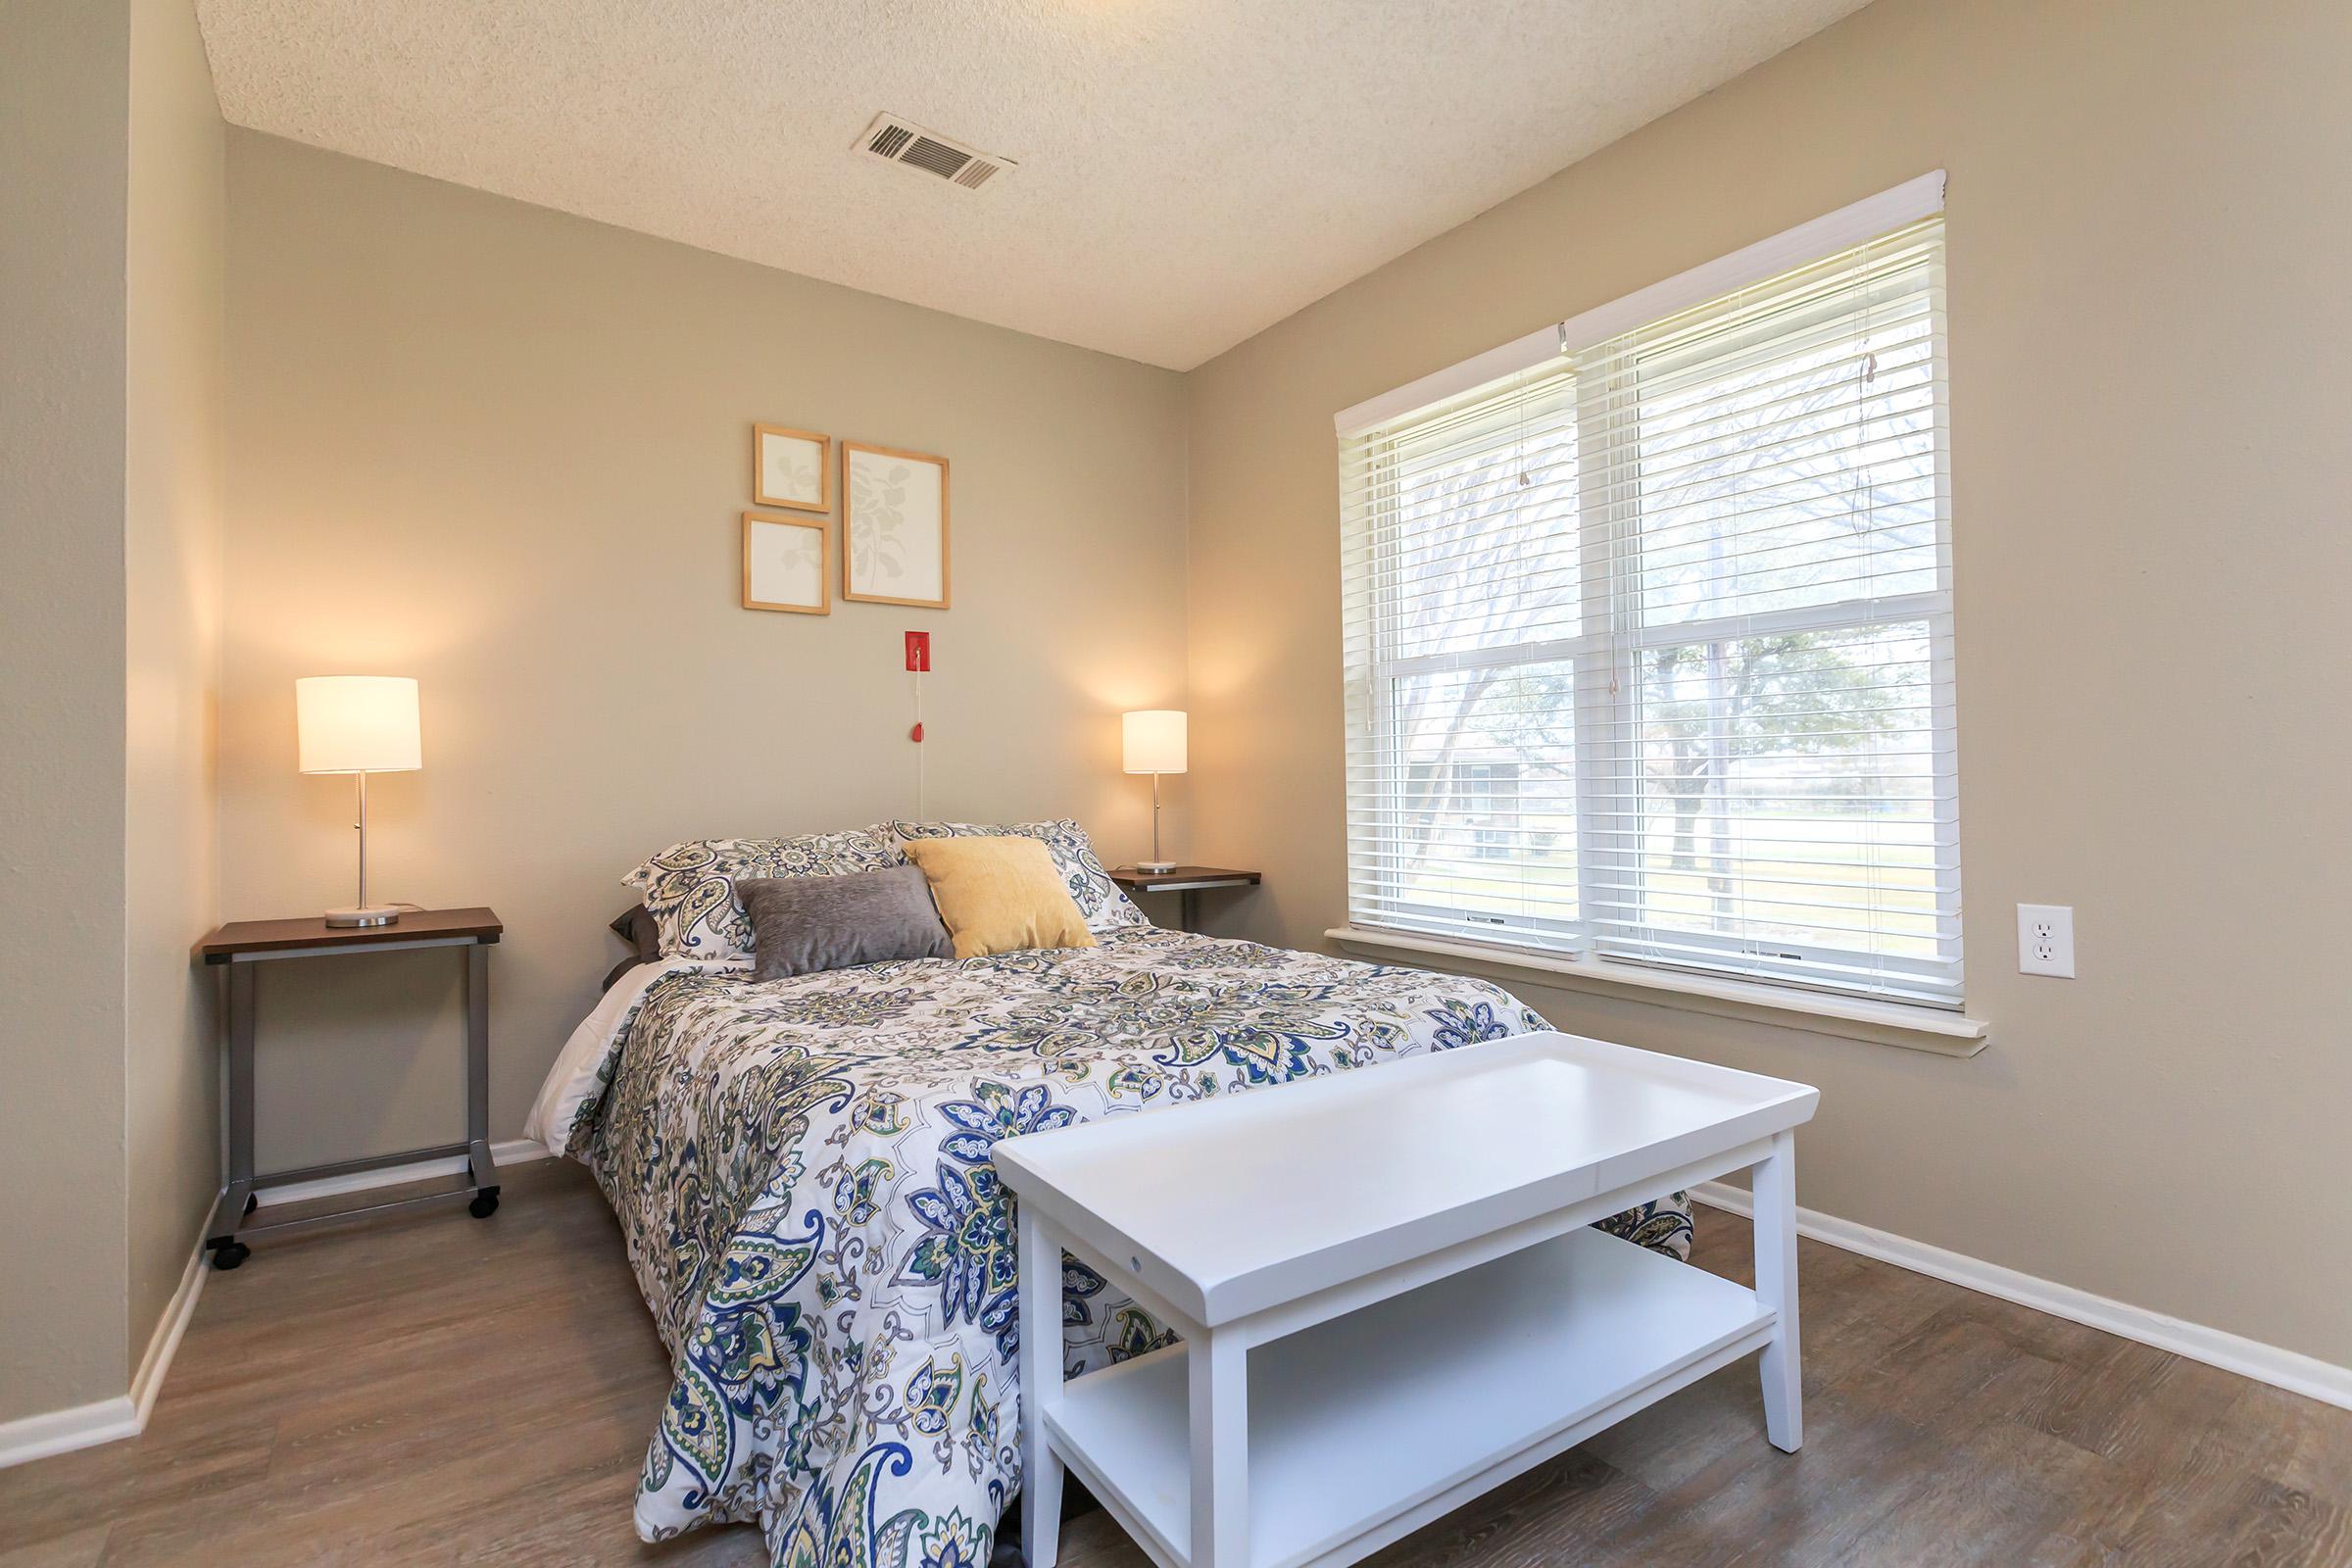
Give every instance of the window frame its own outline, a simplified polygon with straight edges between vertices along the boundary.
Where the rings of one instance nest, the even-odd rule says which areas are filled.
[[[1548,966],[1622,967],[1691,976],[1695,983],[1820,995],[1852,1005],[1951,1014],[1964,1005],[1957,843],[1939,839],[1958,830],[1957,724],[1950,538],[1950,449],[1939,247],[1936,263],[1931,420],[1937,515],[1934,589],[1697,620],[1643,624],[1642,575],[1623,569],[1642,526],[1639,493],[1589,457],[1626,439],[1622,411],[1614,434],[1601,431],[1602,409],[1640,408],[1640,388],[1617,379],[1593,394],[1576,386],[1580,612],[1574,636],[1540,636],[1464,651],[1394,655],[1394,617],[1384,608],[1407,581],[1381,562],[1401,547],[1394,486],[1376,482],[1412,437],[1409,422],[1369,442],[1358,482],[1380,499],[1368,502],[1369,561],[1376,584],[1370,604],[1343,614],[1370,616],[1369,650],[1346,671],[1369,727],[1362,741],[1382,783],[1366,822],[1350,771],[1347,818],[1350,931],[1531,955]],[[1646,923],[1643,803],[1618,790],[1629,769],[1604,765],[1612,748],[1640,735],[1643,656],[1660,649],[1802,632],[1855,631],[1915,625],[1927,641],[1932,832],[1938,836],[1935,894],[1937,956],[1909,958],[1791,941],[1783,964],[1749,939]],[[1571,672],[1575,830],[1575,913],[1511,916],[1403,902],[1399,858],[1405,844],[1404,750],[1397,732],[1398,694],[1414,675],[1495,670],[1558,662]],[[1343,443],[1517,374],[1521,398],[1553,374],[1571,377],[1571,353],[1827,259],[1942,212],[1943,176],[1937,172],[1338,415]],[[1719,947],[1725,964],[1616,951],[1648,936],[1681,951]],[[1920,978],[1919,994],[1870,983],[1865,972]],[[1445,928],[1492,924],[1494,936],[1454,937]],[[1387,919],[1360,916],[1367,882]],[[1614,679],[1577,678],[1598,665]],[[1426,916],[1427,929],[1393,922]]]

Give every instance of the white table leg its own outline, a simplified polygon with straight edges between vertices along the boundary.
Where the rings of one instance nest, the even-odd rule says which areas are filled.
[[[1046,1438],[1043,1414],[1060,1401],[1063,1379],[1063,1344],[1061,1303],[1062,1252],[1058,1238],[1028,1205],[1016,1205],[1019,1288],[1019,1362],[1023,1485],[1022,1509],[1023,1546],[1030,1568],[1054,1568],[1064,1469]]]
[[[1191,1473],[1190,1568],[1243,1568],[1250,1560],[1247,1348],[1235,1334],[1210,1331],[1188,1344]]]
[[[1772,1154],[1752,1168],[1754,1265],[1758,1299],[1778,1314],[1774,1334],[1761,1355],[1762,1390],[1769,1442],[1785,1451],[1795,1452],[1802,1442],[1801,1377],[1792,1132],[1775,1135]]]

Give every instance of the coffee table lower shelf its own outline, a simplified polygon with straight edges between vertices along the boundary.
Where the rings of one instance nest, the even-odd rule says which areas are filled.
[[[1249,1350],[1249,1469],[1250,1568],[1352,1561],[1767,1343],[1777,1317],[1749,1289],[1588,1227]],[[1191,1480],[1187,1350],[1179,1345],[1070,1381],[1046,1416],[1048,1441],[1146,1550],[1163,1565],[1189,1562]]]

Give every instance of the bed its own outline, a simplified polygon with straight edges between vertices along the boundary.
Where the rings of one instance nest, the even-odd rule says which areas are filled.
[[[649,1542],[714,1521],[756,1521],[779,1564],[861,1568],[939,1568],[986,1563],[999,1519],[1019,1489],[1016,1295],[1011,1229],[988,1152],[1003,1137],[1256,1088],[1547,1026],[1491,984],[1155,929],[1122,913],[1089,948],[895,961],[758,983],[740,957],[667,956],[627,971],[572,1035],[533,1111],[532,1133],[590,1167],[618,1217],[633,1267],[676,1374],[640,1478],[635,1522]],[[1089,1268],[1065,1259],[1059,1331],[1071,1376],[1168,1343],[1169,1332]],[[1689,1208],[1675,1200],[1617,1217],[1606,1228],[1681,1257],[1690,1246]],[[1298,1171],[1298,1180],[1346,1180],[1345,1171]]]

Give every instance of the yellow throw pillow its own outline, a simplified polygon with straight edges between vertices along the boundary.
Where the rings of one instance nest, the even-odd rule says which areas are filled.
[[[1029,949],[1081,948],[1097,945],[1072,898],[1062,883],[1044,842],[1018,836],[961,836],[905,841],[901,848],[924,874],[958,959]]]

